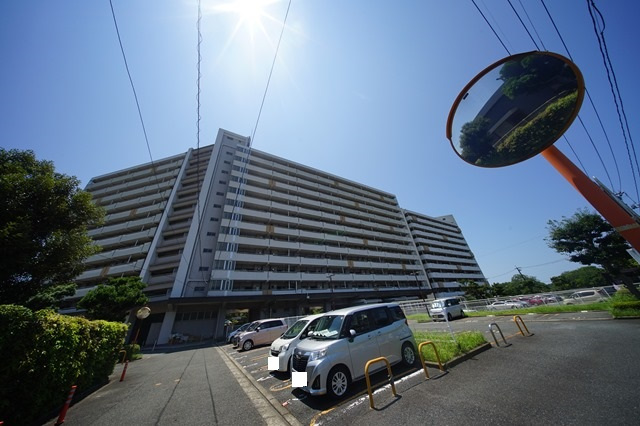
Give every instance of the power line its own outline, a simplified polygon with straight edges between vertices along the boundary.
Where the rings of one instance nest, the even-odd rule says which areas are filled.
[[[520,15],[515,8],[512,3],[511,0],[507,0],[511,8],[516,15],[519,21],[534,44],[537,50],[539,51],[540,49],[537,43],[529,31],[527,27],[521,18]]]
[[[627,152],[631,165],[632,175],[636,191],[637,198],[640,198],[640,194],[636,177],[636,170],[637,168],[640,175],[640,169],[638,165],[638,160],[630,133],[622,99],[613,67],[609,56],[604,33],[605,22],[603,16],[596,6],[593,0],[587,0],[588,9],[590,14],[598,42],[599,47],[604,64],[619,120]],[[594,10],[598,13],[603,24],[602,30],[598,31],[598,26],[594,14]],[[633,159],[629,150],[630,144],[633,152]],[[633,168],[633,160],[635,158],[636,169]],[[627,141],[627,133],[629,139]]]
[[[518,0],[518,1],[526,16],[528,20],[543,48],[546,52],[547,49],[543,42],[543,41],[538,32],[533,22],[529,16],[524,5],[521,0]]]
[[[485,21],[501,44],[507,52],[510,56],[512,54],[511,53],[504,43],[491,24],[476,3],[475,0],[471,0],[474,5]]]
[[[120,34],[112,2],[112,0],[109,0],[113,19],[119,43],[120,48],[131,87],[132,88],[138,113],[145,139],[150,159],[151,159],[152,166],[155,170],[153,163],[153,159],[147,134],[138,98],[132,78],[128,65]]]
[[[620,188],[622,186],[621,182],[620,171],[617,160],[607,133],[605,129],[597,109],[589,92],[585,87],[586,94],[597,117],[604,134],[612,156],[620,184]],[[571,61],[575,62],[568,47],[561,33],[544,1],[545,0],[540,0],[543,6],[549,19],[551,22]],[[586,171],[573,147],[572,149],[574,154],[580,163],[586,174]],[[596,146],[592,142],[592,144],[599,158],[601,157]],[[588,130],[583,126],[590,140],[592,140]],[[603,163],[606,175],[609,176],[609,174]],[[565,135],[565,140],[569,143],[567,139]]]

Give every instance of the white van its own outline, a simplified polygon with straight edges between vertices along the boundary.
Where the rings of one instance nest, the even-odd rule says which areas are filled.
[[[402,362],[409,367],[415,364],[417,357],[416,343],[405,316],[400,306],[391,302],[340,309],[326,313],[319,319],[313,332],[295,348],[291,364],[292,372],[306,372],[307,385],[302,390],[312,395],[328,394],[333,397],[341,397],[346,393],[352,381],[363,378],[366,364],[369,360],[383,356],[392,364]],[[370,373],[387,367],[384,362],[373,364]]]
[[[444,321],[451,321],[455,318],[461,318],[465,317],[465,313],[458,297],[450,297],[448,298],[437,299],[431,303],[430,313],[433,321],[443,320]]]
[[[294,350],[300,341],[306,339],[309,332],[314,330],[318,320],[323,314],[318,314],[302,318],[296,322],[280,337],[271,344],[270,351],[270,355],[274,357],[278,357],[278,368],[276,371],[286,372],[290,370],[290,361]]]

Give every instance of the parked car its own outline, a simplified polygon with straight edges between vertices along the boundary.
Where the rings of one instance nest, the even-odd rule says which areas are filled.
[[[227,339],[227,343],[231,343],[232,342],[234,337],[243,332],[247,330],[247,328],[252,324],[250,323],[246,323],[241,325],[238,329],[231,331],[228,335]]]
[[[306,372],[307,385],[300,389],[312,395],[321,395],[328,394],[333,397],[340,397],[344,395],[353,381],[364,378],[365,365],[370,360],[384,355],[391,364],[402,362],[409,366],[414,365],[417,358],[417,346],[402,309],[396,303],[381,303],[340,309],[326,313],[319,320],[314,331],[295,348],[291,366],[292,372]],[[370,372],[386,368],[384,363],[380,362],[373,365]]]
[[[609,298],[607,292],[601,289],[586,290],[575,292],[565,299],[564,302],[565,305],[572,305],[579,304],[594,303],[604,301]]]
[[[239,347],[246,352],[255,346],[271,344],[276,339],[282,335],[286,331],[288,327],[283,319],[264,319],[253,322],[246,331],[236,336],[234,340],[234,347]]]
[[[530,305],[536,306],[543,305],[552,304],[556,304],[560,303],[564,300],[561,296],[548,294],[542,294],[544,295],[535,296],[529,300]]]
[[[488,310],[501,310],[520,309],[526,307],[525,303],[514,301],[497,301],[487,306]]]
[[[430,313],[433,321],[443,320],[451,321],[455,318],[461,318],[465,317],[462,305],[460,303],[460,299],[456,297],[437,299],[431,303]]]
[[[271,344],[270,351],[270,355],[278,358],[278,367],[277,371],[285,372],[290,371],[290,363],[293,352],[298,343],[308,337],[308,333],[313,331],[318,321],[322,314],[318,314],[305,317],[299,320],[290,327],[282,336],[278,338]]]

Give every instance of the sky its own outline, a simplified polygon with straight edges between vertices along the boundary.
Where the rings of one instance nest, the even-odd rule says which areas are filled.
[[[446,117],[458,93],[479,72],[508,53],[470,0],[321,0],[263,1],[262,13],[241,13],[236,1],[201,0],[200,137],[197,133],[197,0],[111,0],[148,139],[147,144],[119,44],[109,1],[0,1],[0,147],[7,149],[31,149],[39,159],[53,161],[58,172],[78,177],[83,188],[92,177],[177,154],[214,143],[219,127],[252,138],[254,148],[394,194],[403,208],[431,216],[454,215],[488,282],[507,282],[520,270],[548,284],[551,277],[581,267],[547,246],[548,221],[572,216],[579,208],[594,209],[541,155],[506,168],[480,169],[458,159],[445,136]],[[634,146],[623,134],[586,0],[548,0],[544,1],[586,83],[609,140],[608,142],[588,99],[580,112],[589,134],[576,121],[556,146],[572,161],[622,195],[629,205],[639,201]],[[640,82],[637,78],[640,2],[621,0],[594,1],[604,17],[606,43],[632,136],[640,139],[638,126]],[[511,54],[537,49],[506,0],[475,0]],[[541,49],[568,55],[540,0],[510,0]],[[277,56],[276,50],[286,14],[286,22]],[[275,63],[267,91],[267,83],[275,55]]]

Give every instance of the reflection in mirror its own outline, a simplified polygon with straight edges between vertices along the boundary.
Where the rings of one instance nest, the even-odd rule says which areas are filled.
[[[460,157],[471,164],[483,167],[500,167],[520,162],[535,155],[553,144],[569,126],[577,114],[582,101],[584,86],[579,70],[563,56],[542,52],[533,52],[513,56],[499,62],[467,86],[452,109],[447,131],[453,146]]]

